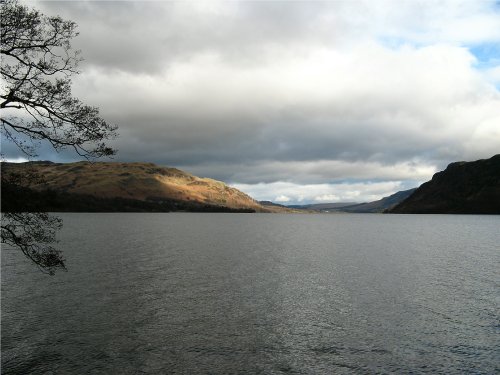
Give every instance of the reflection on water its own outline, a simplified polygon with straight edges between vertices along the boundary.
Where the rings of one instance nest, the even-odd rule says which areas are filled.
[[[65,214],[61,241],[69,272],[50,277],[37,272],[19,253],[2,251],[2,374],[46,373],[179,373],[194,374],[217,373],[313,374],[336,373],[493,373],[499,368],[498,314],[499,216],[194,214],[170,213],[166,214]]]

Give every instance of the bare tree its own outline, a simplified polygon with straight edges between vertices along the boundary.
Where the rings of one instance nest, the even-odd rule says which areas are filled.
[[[106,146],[102,141],[115,135],[115,127],[108,124],[100,117],[98,108],[85,105],[71,95],[71,75],[78,73],[77,66],[80,60],[79,51],[72,51],[70,42],[76,35],[76,23],[69,21],[65,21],[58,17],[48,17],[35,10],[23,6],[12,0],[1,0],[1,75],[4,82],[1,97],[1,109],[11,109],[1,120],[3,135],[9,140],[13,141],[29,156],[34,157],[33,150],[27,149],[20,140],[19,135],[36,140],[48,140],[56,150],[68,147],[72,148],[80,155],[94,157],[106,156],[114,154],[114,150]],[[12,110],[19,110],[22,116],[14,116]],[[86,145],[98,143],[96,147],[87,149]]]
[[[78,73],[77,67],[81,60],[80,52],[72,49],[71,40],[78,35],[75,23],[56,17],[45,16],[37,10],[20,4],[17,0],[0,0],[1,12],[1,74],[2,80],[1,97],[1,126],[0,130],[3,140],[12,142],[32,161],[36,156],[36,143],[43,141],[48,142],[58,151],[69,148],[85,158],[94,158],[113,155],[117,152],[106,145],[105,141],[116,136],[116,127],[109,124],[99,116],[98,108],[86,105],[71,95],[71,76]],[[60,220],[44,213],[30,213],[8,212],[2,214],[1,242],[20,248],[24,254],[43,269],[51,273],[58,267],[64,268],[64,261],[60,252],[49,245],[55,241],[55,232],[62,225]],[[29,174],[17,180],[10,178],[8,182],[2,173],[2,185],[13,185],[36,177]]]
[[[64,259],[61,251],[55,248],[50,244],[56,242],[56,232],[62,227],[62,223],[61,219],[43,212],[11,212],[3,214],[9,216],[1,219],[6,221],[6,225],[2,224],[1,231],[2,243],[19,249],[40,268],[41,271],[53,275],[57,269],[65,269]]]

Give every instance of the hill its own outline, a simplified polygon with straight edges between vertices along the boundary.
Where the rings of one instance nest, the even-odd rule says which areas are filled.
[[[337,211],[353,213],[380,213],[390,209],[410,196],[416,189],[414,188],[409,190],[401,191],[397,192],[389,196],[376,201],[348,206],[341,207],[337,209]]]
[[[335,203],[320,203],[316,204],[298,205],[289,205],[286,207],[290,208],[303,210],[322,211],[326,211],[335,210],[343,207],[356,205],[359,203],[353,202],[337,202]]]
[[[381,213],[393,207],[405,199],[417,189],[409,189],[411,190],[401,191],[376,201],[365,203],[344,202],[301,205],[295,205],[287,206],[290,208],[305,210],[312,212],[335,213]]]
[[[435,174],[431,180],[421,185],[412,195],[392,209],[390,213],[432,213],[455,214],[500,214],[500,154],[489,159],[479,160],[472,162],[457,162],[449,164],[445,170]]]
[[[229,211],[272,212],[244,193],[221,182],[211,179],[198,177],[174,168],[161,167],[151,163],[84,162],[68,163],[34,162],[30,163],[2,163],[2,195],[3,201],[2,210],[15,209],[15,200],[9,198],[17,196],[17,205],[27,205],[20,193],[35,203],[40,210],[67,211],[166,211],[176,210],[207,211]],[[17,175],[27,173],[29,170],[42,177],[42,181],[30,182],[19,187],[8,184]]]

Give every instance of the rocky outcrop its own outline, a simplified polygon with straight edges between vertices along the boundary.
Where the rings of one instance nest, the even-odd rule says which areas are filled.
[[[500,154],[488,159],[471,162],[458,162],[452,163],[443,171],[436,173],[431,180],[421,185],[412,195],[392,209],[390,213],[432,213],[455,214],[500,214]]]

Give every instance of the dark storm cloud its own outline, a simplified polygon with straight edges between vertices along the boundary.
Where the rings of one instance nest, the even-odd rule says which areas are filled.
[[[278,46],[282,48],[292,47],[297,42],[319,43],[330,38],[328,31],[315,28],[316,19],[320,17],[325,4],[320,2],[313,4],[305,2],[282,3],[278,2],[228,2],[224,3],[210,2],[159,2],[155,1],[133,2],[100,1],[86,2],[76,1],[54,2],[49,1],[38,4],[43,10],[76,21],[82,32],[74,44],[85,52],[86,64],[134,72],[147,72],[153,74],[166,68],[173,62],[185,60],[200,53],[214,53],[241,64],[258,63],[265,57],[269,49]]]
[[[85,60],[82,66],[98,66],[109,69],[121,69],[136,72],[153,72],[163,68],[165,55],[161,36],[158,29],[159,25],[154,20],[163,19],[168,28],[168,18],[169,12],[164,12],[164,7],[155,7],[153,3],[101,1],[86,2],[80,1],[48,1],[37,5],[47,13],[60,15],[64,18],[75,21],[78,25],[80,35],[73,42],[74,47],[82,50]]]

